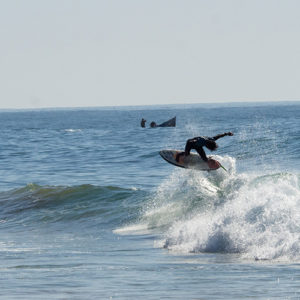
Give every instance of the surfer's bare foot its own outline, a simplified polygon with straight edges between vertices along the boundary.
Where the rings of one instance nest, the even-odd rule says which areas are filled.
[[[175,157],[176,162],[179,162],[180,156],[184,155],[184,152],[179,152],[181,153],[177,153],[176,158]]]

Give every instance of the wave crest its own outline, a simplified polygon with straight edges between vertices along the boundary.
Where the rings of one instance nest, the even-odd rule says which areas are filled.
[[[124,207],[127,203],[135,203],[137,195],[143,192],[136,189],[126,189],[118,187],[108,186],[81,185],[77,186],[41,186],[34,184],[29,184],[22,188],[0,193],[0,205],[1,207],[0,220],[6,223],[11,223],[13,227],[19,224],[24,224],[72,221],[96,219],[96,223],[103,222],[108,223],[124,218],[128,212]]]
[[[237,253],[246,259],[271,260],[300,260],[300,242],[299,238],[300,230],[300,198],[299,175],[290,173],[260,174],[237,174],[235,170],[235,162],[233,158],[226,157],[220,162],[228,168],[228,174],[221,170],[209,173],[177,169],[159,186],[152,198],[145,207],[139,221],[142,226],[155,231],[164,236],[163,240],[156,241],[156,245],[178,252],[187,253],[203,252],[224,253]]]

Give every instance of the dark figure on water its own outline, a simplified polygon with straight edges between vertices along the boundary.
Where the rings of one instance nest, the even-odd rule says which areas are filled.
[[[228,133],[219,134],[213,137],[209,137],[203,136],[195,137],[186,141],[185,151],[177,154],[176,159],[177,163],[179,160],[180,156],[184,155],[187,156],[189,155],[191,150],[194,149],[196,150],[203,160],[207,162],[209,160],[208,159],[204,150],[203,149],[204,146],[212,151],[216,150],[218,146],[216,142],[215,143],[216,140],[225,136],[233,136],[233,132],[226,132]]]
[[[156,122],[152,121],[150,124],[151,129],[152,128],[157,127],[157,126]]]
[[[145,128],[145,126],[146,120],[143,118],[142,117],[141,123],[141,127],[144,128]]]

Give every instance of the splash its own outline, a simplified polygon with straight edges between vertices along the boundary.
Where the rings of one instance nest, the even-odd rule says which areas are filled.
[[[208,173],[193,171],[177,170],[164,182],[160,185],[152,199],[144,210],[141,220],[142,224],[148,224],[148,228],[153,228],[160,231],[164,238],[156,242],[156,245],[181,253],[201,252],[222,253],[238,253],[245,259],[268,260],[300,260],[300,254],[300,200],[299,175],[287,173],[263,174],[236,174],[235,167],[235,160],[229,157],[224,157],[220,162],[228,167],[229,173],[219,170],[215,172]]]

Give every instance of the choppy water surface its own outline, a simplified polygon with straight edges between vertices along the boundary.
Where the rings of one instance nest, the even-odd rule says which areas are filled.
[[[2,128],[0,134],[1,149],[0,156],[0,231],[1,282],[0,297],[4,299],[134,299],[279,299],[300,299],[300,185],[299,181],[300,151],[300,103],[271,103],[256,105],[207,105],[94,109],[23,111],[0,111]],[[218,140],[219,148],[214,154],[229,171],[200,172],[176,168],[160,158],[157,151],[168,148],[183,149],[186,139],[199,135],[213,135],[231,130],[235,135]],[[151,120],[160,123],[176,115],[178,127],[149,129]],[[140,128],[139,123],[142,117],[147,119],[147,128]]]

